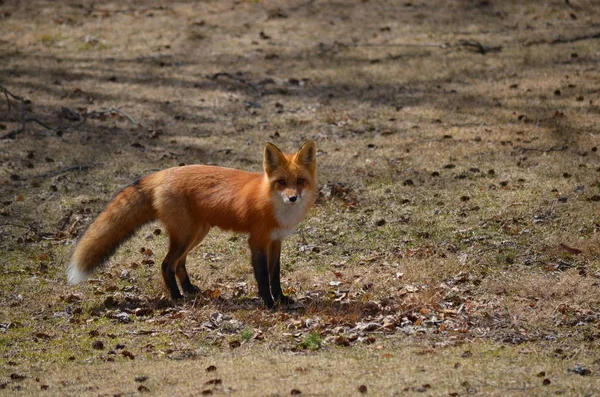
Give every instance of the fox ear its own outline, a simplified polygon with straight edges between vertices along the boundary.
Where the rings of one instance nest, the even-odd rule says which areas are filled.
[[[274,145],[268,142],[265,147],[264,153],[263,168],[266,173],[269,174],[284,162],[285,158],[284,154]]]
[[[301,149],[297,152],[296,157],[297,162],[306,166],[310,166],[316,164],[316,147],[313,141],[309,141],[303,145]]]

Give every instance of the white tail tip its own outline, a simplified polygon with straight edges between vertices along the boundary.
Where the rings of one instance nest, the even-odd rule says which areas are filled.
[[[80,270],[75,263],[70,263],[67,269],[67,279],[69,284],[77,284],[81,282],[86,280],[88,278],[89,274]]]

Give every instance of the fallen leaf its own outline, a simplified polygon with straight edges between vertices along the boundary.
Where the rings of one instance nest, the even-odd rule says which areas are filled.
[[[584,252],[580,250],[579,249],[568,246],[566,244],[560,243],[560,247],[569,253],[574,255],[578,255],[582,253]]]

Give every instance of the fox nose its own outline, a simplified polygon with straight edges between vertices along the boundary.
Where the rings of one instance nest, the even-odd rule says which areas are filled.
[[[295,194],[294,196],[290,196],[289,199],[290,202],[295,202],[297,200],[297,196]]]

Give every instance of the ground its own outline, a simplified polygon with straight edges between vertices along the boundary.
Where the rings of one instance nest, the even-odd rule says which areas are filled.
[[[279,395],[592,395],[600,389],[600,73],[600,9],[594,1],[303,1],[30,1],[0,0],[0,201],[0,394],[13,395]],[[83,285],[67,286],[65,270],[76,239],[117,192],[144,174],[183,164],[211,164],[260,171],[266,141],[293,152],[309,139],[318,147],[319,195],[315,208],[284,245],[282,283],[298,304],[267,311],[258,300],[245,237],[215,231],[188,257],[188,269],[202,293],[173,304],[164,293],[159,269],[169,238],[159,222],[145,226]]]

